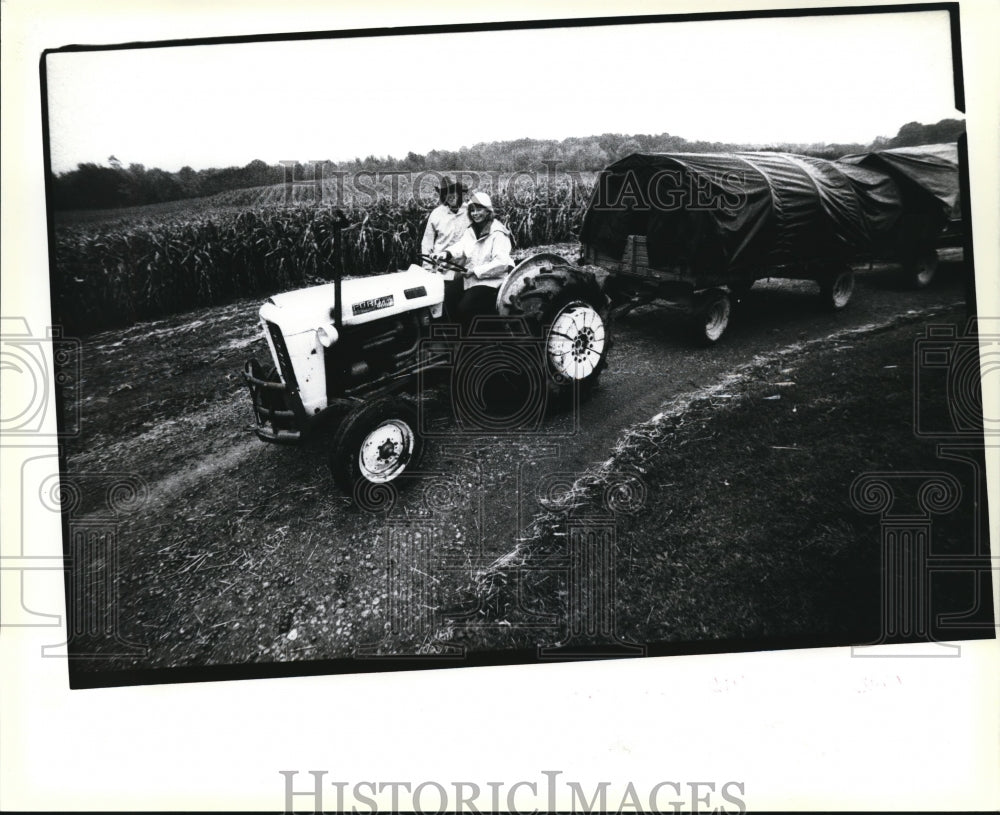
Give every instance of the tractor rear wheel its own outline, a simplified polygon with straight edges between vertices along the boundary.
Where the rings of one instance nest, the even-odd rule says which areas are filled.
[[[610,347],[610,334],[606,319],[606,307],[604,295],[590,287],[572,283],[564,287],[559,280],[540,277],[535,288],[520,295],[517,305],[530,321],[531,329],[541,342],[544,369],[551,404],[556,407],[575,393],[583,398],[594,388],[607,364],[607,354]]]
[[[543,317],[543,331],[547,369],[555,380],[568,383],[578,382],[590,387],[594,385],[606,365],[607,329],[600,313],[592,304],[582,299],[576,299],[572,291],[568,291],[553,301]]]

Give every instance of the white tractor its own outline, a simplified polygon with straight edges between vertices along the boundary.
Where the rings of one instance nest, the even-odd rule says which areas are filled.
[[[497,292],[497,317],[479,318],[466,334],[446,321],[443,309],[446,262],[422,258],[432,269],[411,265],[407,270],[366,277],[342,279],[338,271],[333,282],[271,296],[260,309],[260,319],[274,364],[267,366],[252,358],[245,365],[244,378],[250,390],[258,438],[277,444],[305,444],[321,426],[336,426],[328,454],[335,483],[351,495],[362,484],[383,484],[418,468],[424,447],[418,410],[424,403],[423,383],[442,381],[457,415],[455,387],[468,396],[471,381],[475,400],[517,392],[534,403],[514,413],[521,417],[545,415],[549,408],[590,391],[604,368],[610,343],[606,325],[607,302],[592,272],[576,267],[555,254],[537,254],[522,261],[511,271]],[[542,387],[519,388],[511,382],[536,382]]]

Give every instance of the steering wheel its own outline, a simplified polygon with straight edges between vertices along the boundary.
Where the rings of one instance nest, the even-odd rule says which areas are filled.
[[[429,263],[435,268],[464,274],[468,270],[463,266],[448,259],[438,259],[426,254],[419,254],[419,259]]]

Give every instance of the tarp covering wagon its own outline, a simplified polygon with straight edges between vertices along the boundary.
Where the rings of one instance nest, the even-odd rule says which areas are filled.
[[[878,237],[880,241],[874,248],[874,253],[900,260],[912,275],[912,282],[921,287],[929,283],[936,265],[935,246],[946,229],[952,237],[960,235],[962,222],[959,177],[959,157],[956,143],[896,148],[843,157],[835,163],[843,170],[853,167],[866,169],[890,178],[896,186],[902,206],[902,215],[895,229]]]
[[[599,265],[616,274],[611,295],[636,301],[656,287],[655,298],[668,299],[720,287],[737,294],[765,276],[816,279],[835,309],[845,305],[853,282],[845,277],[848,260],[889,254],[909,262],[933,252],[935,237],[946,221],[958,190],[958,162],[955,144],[881,151],[836,161],[776,152],[717,154],[632,154],[607,167],[599,176],[580,230],[584,261]],[[687,310],[697,312],[705,303],[684,301]]]
[[[842,168],[846,165],[861,166],[889,175],[899,184],[904,194],[911,194],[931,208],[935,208],[947,215],[959,205],[959,183],[958,176],[959,158],[956,143],[894,148],[847,156],[837,160],[836,164]]]

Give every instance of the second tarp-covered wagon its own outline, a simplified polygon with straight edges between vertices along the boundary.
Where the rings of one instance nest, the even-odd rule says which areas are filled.
[[[911,284],[922,288],[931,282],[937,266],[936,246],[945,241],[953,243],[961,242],[962,230],[958,151],[955,143],[896,148],[843,157],[836,162],[842,170],[849,171],[848,167],[860,167],[889,177],[896,186],[901,206],[901,216],[889,233],[877,235],[881,242],[874,247],[874,254],[902,262],[904,273]]]

